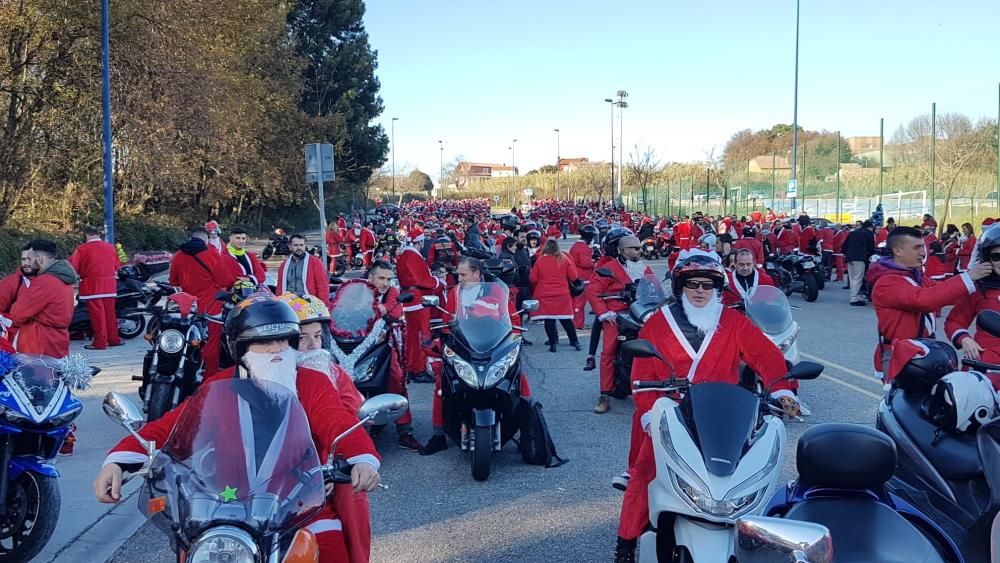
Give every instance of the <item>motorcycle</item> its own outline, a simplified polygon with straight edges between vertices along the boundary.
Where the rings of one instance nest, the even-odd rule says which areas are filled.
[[[657,249],[657,239],[651,236],[643,240],[641,248],[641,257],[645,260],[655,260],[659,257]]]
[[[793,561],[832,562],[835,555],[837,562],[855,563],[874,561],[920,561],[926,563],[961,563],[965,561],[954,542],[925,514],[895,494],[886,486],[896,467],[897,449],[888,435],[867,426],[855,424],[826,423],[809,428],[798,440],[796,462],[799,477],[775,492],[763,513],[750,524],[738,522],[734,543],[737,561]],[[811,540],[791,544],[775,541],[795,529],[811,530]],[[796,559],[787,555],[792,544],[807,558]],[[769,553],[786,553],[784,558],[768,558]],[[763,534],[767,529],[775,531],[777,535]]]
[[[304,528],[321,510],[325,503],[324,484],[351,483],[351,467],[342,456],[334,457],[338,441],[367,423],[387,423],[405,411],[407,401],[399,395],[387,395],[366,401],[359,410],[359,422],[335,439],[325,465],[320,463],[304,410],[294,394],[282,385],[252,379],[230,379],[210,383],[194,396],[179,418],[166,443],[157,451],[159,445],[142,439],[137,431],[142,425],[142,415],[124,395],[113,391],[104,398],[103,409],[110,419],[121,425],[146,448],[148,457],[140,470],[125,477],[125,482],[138,475],[144,478],[138,509],[168,537],[179,562],[250,561],[262,563],[302,563],[316,561],[319,555],[315,536]]]
[[[818,297],[819,290],[816,263],[813,256],[793,252],[783,255],[769,254],[765,260],[765,270],[785,293],[787,296],[797,292],[803,294],[804,299],[808,302],[814,302]]]
[[[139,393],[148,422],[158,419],[177,406],[196,391],[202,379],[202,346],[207,340],[206,317],[198,313],[195,299],[187,293],[176,293],[168,297],[164,307],[157,307],[146,337],[151,347],[144,356],[142,374],[131,379],[142,382]]]
[[[941,428],[931,420],[925,408],[930,396],[930,385],[908,385],[912,378],[908,364],[892,382],[890,390],[879,404],[876,427],[891,438],[899,453],[896,471],[887,486],[893,493],[931,516],[958,545],[970,561],[988,561],[991,526],[1000,511],[1000,418],[985,424],[975,432],[958,433]],[[977,329],[1000,337],[1000,313],[985,311],[977,316]],[[963,365],[984,372],[1000,372],[1000,365],[965,359]],[[948,370],[944,370],[938,376],[945,376]]]
[[[262,260],[267,260],[274,256],[289,256],[291,253],[289,244],[290,240],[283,229],[275,229],[273,234],[269,237],[269,241],[263,250],[261,256]]]
[[[463,450],[471,453],[472,476],[478,482],[489,478],[493,453],[498,451],[519,431],[518,414],[526,403],[521,396],[520,384],[521,364],[521,328],[513,326],[508,307],[510,297],[508,287],[500,282],[481,282],[472,288],[466,287],[459,291],[455,317],[448,325],[449,333],[442,336],[441,348],[443,360],[441,383],[442,408],[446,433]],[[424,296],[421,303],[426,307],[440,308],[438,296]],[[536,311],[539,304],[534,300],[524,300],[524,312]]]
[[[760,285],[749,298],[742,303],[746,315],[782,352],[786,360],[786,365],[790,367],[799,363],[800,359],[797,343],[800,327],[792,317],[790,310],[790,306],[784,293],[776,287]],[[744,365],[741,371],[741,383],[749,384],[756,380],[757,376],[748,366]]]
[[[46,356],[0,354],[0,368],[7,372],[0,381],[0,409],[5,414],[0,426],[0,466],[6,470],[0,474],[0,528],[2,535],[0,546],[0,560],[23,562],[31,561],[44,547],[54,531],[60,514],[61,498],[55,459],[83,406],[71,390],[89,387],[89,379],[100,371],[70,358],[59,360]]]
[[[364,262],[363,253],[361,252],[359,240],[349,243],[351,248],[349,264],[351,270],[356,270],[364,268]]]
[[[125,266],[118,271],[117,288],[115,305],[119,336],[124,339],[133,339],[146,329],[146,315],[152,311],[152,307],[163,297],[173,292],[173,288],[166,283],[143,281],[138,269],[132,266]],[[69,329],[70,333],[82,334],[93,333],[85,299],[78,299],[74,309]]]
[[[649,515],[653,528],[639,537],[640,561],[727,562],[733,554],[731,534],[737,518],[749,514],[759,514],[777,486],[787,439],[779,408],[769,398],[769,389],[751,391],[739,385],[711,382],[692,385],[685,379],[672,378],[664,381],[634,381],[634,393],[654,391],[683,394],[679,403],[668,397],[658,399],[649,413],[653,424],[650,430],[658,474],[649,486]],[[636,340],[622,345],[633,357],[666,359],[647,340]],[[815,379],[822,371],[822,365],[803,362],[792,367],[783,379]]]

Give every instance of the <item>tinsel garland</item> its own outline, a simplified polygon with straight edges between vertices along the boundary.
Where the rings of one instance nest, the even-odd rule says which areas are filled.
[[[84,355],[78,353],[74,354],[70,354],[56,362],[57,369],[60,377],[67,386],[75,390],[85,390],[90,388],[92,379],[94,374],[93,369],[88,360]]]
[[[5,375],[17,367],[18,363],[14,355],[6,352],[0,351],[0,377]]]
[[[345,355],[335,343],[332,348],[331,352],[339,365],[350,374],[353,380],[355,375],[353,372],[355,367],[355,363],[369,350],[374,343],[382,339],[386,331],[386,327],[385,323],[382,319],[378,319],[375,323],[371,331],[368,335],[354,350],[350,355]]]
[[[364,331],[352,331],[339,328],[332,321],[330,324],[330,330],[332,335],[340,338],[353,338],[359,336],[365,332],[371,332],[378,316],[377,306],[373,298],[373,306],[374,313],[368,321],[368,325]],[[334,313],[342,297],[351,292],[350,288],[356,285],[365,285],[371,292],[374,297],[376,292],[375,287],[366,280],[351,280],[341,286],[334,296],[329,309],[333,313]]]

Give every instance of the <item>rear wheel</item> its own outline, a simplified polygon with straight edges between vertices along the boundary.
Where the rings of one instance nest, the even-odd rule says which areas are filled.
[[[812,272],[817,281],[817,290],[825,290],[825,281],[826,273],[824,269],[821,265],[817,265],[817,269]]]
[[[492,427],[478,426],[474,428],[474,436],[472,456],[472,474],[474,479],[478,481],[484,481],[489,478],[493,444]]]
[[[51,537],[58,520],[61,502],[57,478],[26,471],[16,479],[10,482],[7,500],[8,514],[0,520],[0,558],[5,562],[27,562],[32,560],[44,547]]]
[[[138,314],[118,318],[118,331],[121,338],[126,339],[131,339],[139,335],[145,330],[146,320],[144,315]]]
[[[342,258],[337,258],[334,273],[334,277],[341,277],[345,274],[347,266],[346,261]]]
[[[803,293],[804,297],[807,302],[815,302],[818,297],[818,288],[816,278],[812,273],[807,273],[802,275],[803,289]]]
[[[268,244],[264,249],[261,256],[263,260],[268,260],[274,254],[274,249],[272,245]]]
[[[153,382],[147,392],[149,396],[147,415],[147,423],[159,419],[172,408],[171,402],[173,391],[173,387],[170,383],[160,382]]]

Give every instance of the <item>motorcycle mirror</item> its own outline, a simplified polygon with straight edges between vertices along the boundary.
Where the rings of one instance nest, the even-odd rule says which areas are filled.
[[[404,292],[399,295],[398,300],[399,303],[407,304],[414,301],[415,297],[412,293],[408,292]]]
[[[647,340],[643,339],[638,339],[630,341],[621,344],[622,350],[636,358],[658,358],[665,361],[663,357],[653,344]]]
[[[1000,312],[989,310],[985,310],[977,315],[976,320],[977,329],[981,329],[995,337],[1000,337]]]
[[[818,378],[822,373],[824,369],[824,366],[818,363],[809,361],[801,361],[790,368],[789,375],[791,379],[802,380],[812,380]]]
[[[540,303],[538,300],[523,300],[523,310],[526,312],[533,312],[538,310]]]
[[[437,296],[423,296],[421,300],[421,304],[425,307],[431,307],[435,308],[439,306],[440,302],[440,298]]]
[[[228,300],[230,296],[230,292],[228,291],[222,290],[217,293],[214,298],[216,300]]]
[[[786,562],[791,563],[805,561],[812,563],[833,563],[833,551],[832,538],[828,529],[824,526],[809,522],[759,516],[746,516],[737,520],[736,525],[733,529],[735,553],[735,558],[741,563],[765,563]]]
[[[373,397],[365,401],[358,410],[358,419],[368,419],[373,425],[384,425],[400,417],[406,412],[408,405],[407,399],[402,396],[397,394],[388,393]]]
[[[124,394],[117,392],[110,392],[105,397],[102,404],[103,410],[108,417],[131,432],[137,431],[143,426],[144,418],[141,412]]]
[[[614,275],[609,269],[601,267],[603,268],[599,268],[594,272],[599,276],[605,278],[613,278]]]

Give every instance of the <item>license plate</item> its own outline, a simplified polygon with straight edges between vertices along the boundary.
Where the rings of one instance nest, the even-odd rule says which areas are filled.
[[[810,263],[803,263],[802,266],[805,269],[810,269],[814,268],[814,264]]]
[[[651,245],[646,245],[646,250],[649,251],[653,250],[654,247]]]

